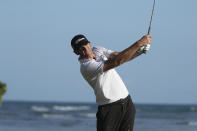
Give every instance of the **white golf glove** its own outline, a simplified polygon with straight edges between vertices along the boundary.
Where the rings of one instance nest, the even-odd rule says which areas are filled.
[[[149,51],[150,49],[150,44],[149,44],[145,46],[144,47],[144,51]]]
[[[143,46],[136,52],[139,54],[146,53],[149,49],[150,51],[150,44]]]

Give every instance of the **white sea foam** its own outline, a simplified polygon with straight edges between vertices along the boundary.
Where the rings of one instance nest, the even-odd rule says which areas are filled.
[[[46,107],[40,106],[31,106],[31,110],[38,112],[48,112],[50,109]]]
[[[72,116],[72,115],[58,114],[42,114],[42,117],[47,118],[71,118]]]
[[[97,117],[96,116],[96,114],[94,113],[84,113],[79,115],[82,117],[93,118]]]
[[[189,121],[185,122],[180,122],[176,124],[181,125],[193,126],[197,126],[197,121]]]
[[[193,126],[197,126],[197,122],[193,122],[195,121],[191,122],[188,122],[188,125]]]
[[[197,107],[192,107],[191,106],[190,111],[195,112],[197,112]]]
[[[91,108],[88,106],[54,106],[53,108],[54,110],[65,111],[75,111],[84,110],[88,110]]]

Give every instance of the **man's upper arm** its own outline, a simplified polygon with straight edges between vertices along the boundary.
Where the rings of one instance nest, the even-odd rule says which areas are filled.
[[[120,53],[118,52],[112,52],[109,56],[108,60],[104,62],[103,71],[104,72],[109,70],[118,66],[118,63],[115,63],[115,59],[114,61],[115,56],[116,56]]]
[[[112,59],[120,53],[118,52],[112,52],[109,56],[108,60],[109,59]]]
[[[117,66],[114,65],[114,63],[113,58],[119,54],[119,52],[115,52],[111,50],[109,50],[103,47],[96,47],[94,48],[96,52],[98,49],[98,52],[102,52],[102,54],[104,54],[107,58],[108,60],[103,63],[102,70],[104,72]]]

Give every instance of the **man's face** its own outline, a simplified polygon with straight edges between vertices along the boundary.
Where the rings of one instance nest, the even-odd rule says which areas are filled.
[[[88,44],[84,45],[80,48],[80,52],[84,55],[82,56],[90,56],[92,54],[92,50],[91,45],[89,42]]]
[[[88,56],[92,54],[92,50],[91,45],[89,42],[88,44],[84,45],[79,48],[79,50],[77,50],[73,51],[77,54],[84,56]]]

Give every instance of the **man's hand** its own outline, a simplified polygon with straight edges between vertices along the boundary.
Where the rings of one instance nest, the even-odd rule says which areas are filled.
[[[147,45],[151,43],[151,37],[152,39],[151,35],[147,35],[143,36],[139,41],[138,39],[138,42],[140,46],[141,47]]]
[[[147,36],[143,36],[138,42],[140,46],[140,48],[137,52],[138,55],[140,55],[144,53],[146,53],[146,51],[148,51],[150,49],[151,37],[150,35],[145,35]]]

